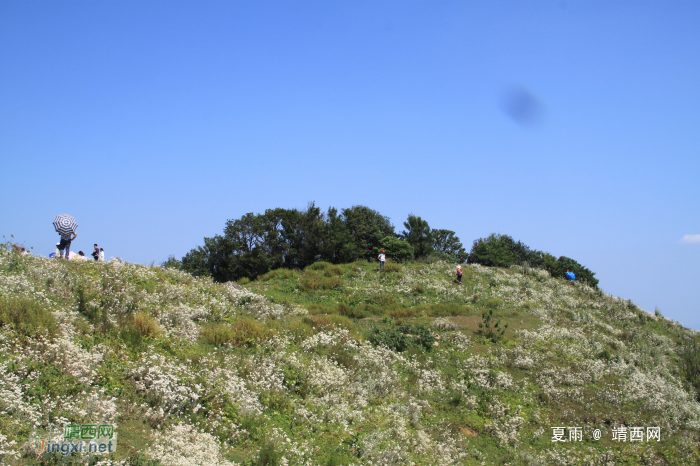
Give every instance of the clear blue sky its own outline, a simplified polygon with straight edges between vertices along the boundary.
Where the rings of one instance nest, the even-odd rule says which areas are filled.
[[[409,212],[424,217],[432,227],[455,230],[468,249],[474,239],[499,231],[534,248],[574,258],[597,273],[602,289],[698,329],[700,325],[700,241],[681,241],[685,235],[700,235],[700,2],[591,1],[367,2],[4,1],[0,1],[0,151],[2,167],[0,232],[47,256],[58,237],[51,226],[54,216],[64,212],[77,217],[79,236],[73,248],[88,252],[95,241],[105,248],[107,255],[141,263],[162,262],[171,254],[180,257],[206,237],[222,232],[225,220],[275,207],[303,208],[312,200],[323,208],[364,204],[390,217],[399,231]],[[525,100],[525,114],[513,114],[511,106]]]

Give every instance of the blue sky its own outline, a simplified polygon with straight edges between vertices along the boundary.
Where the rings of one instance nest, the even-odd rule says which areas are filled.
[[[0,0],[0,153],[3,169],[0,233],[47,255],[58,238],[51,224],[58,212],[74,215],[80,224],[74,248],[86,251],[97,241],[109,255],[140,263],[163,262],[170,254],[180,257],[206,237],[222,232],[225,220],[275,207],[304,208],[311,200],[323,208],[364,204],[390,217],[399,230],[409,212],[424,217],[432,227],[453,229],[468,249],[474,239],[499,231],[540,250],[574,258],[595,272],[604,290],[700,330],[700,237],[700,222],[700,3],[688,1],[450,2],[409,1],[397,2],[41,2]],[[526,114],[516,117],[509,108],[524,99]]]

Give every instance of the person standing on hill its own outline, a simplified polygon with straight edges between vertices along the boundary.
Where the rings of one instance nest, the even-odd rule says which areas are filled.
[[[568,268],[565,274],[565,276],[567,281],[574,281],[576,278],[574,272],[571,272]]]
[[[382,250],[378,257],[378,258],[380,262],[380,271],[383,270],[385,264],[386,258],[385,254],[385,250]]]
[[[461,267],[461,265],[458,265],[457,270],[457,279],[459,284],[462,284],[462,277],[463,273]]]
[[[97,244],[94,244],[94,249],[92,253],[91,254],[93,257],[95,261],[99,261],[99,255],[100,251]]]
[[[61,235],[61,239],[58,248],[60,252],[60,257],[69,260],[70,247],[72,242],[77,237],[77,233],[73,232],[71,238],[71,233],[63,235]]]
[[[104,262],[104,249],[102,248],[100,248],[99,259],[100,262]]]

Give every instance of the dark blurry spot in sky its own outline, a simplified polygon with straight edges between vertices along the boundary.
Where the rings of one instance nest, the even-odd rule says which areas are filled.
[[[527,89],[519,86],[513,86],[504,92],[502,100],[502,108],[506,115],[521,126],[529,128],[534,127],[542,121],[544,110],[543,106],[537,97]]]

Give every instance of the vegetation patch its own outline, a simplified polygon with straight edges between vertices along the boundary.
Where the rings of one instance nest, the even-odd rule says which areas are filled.
[[[262,261],[253,281],[217,283],[213,278],[192,276],[174,267],[147,267],[119,262],[79,263],[0,253],[0,453],[7,464],[90,464],[94,459],[66,456],[38,459],[19,450],[34,434],[70,423],[114,422],[119,428],[119,451],[108,458],[112,465],[203,464],[218,466],[268,464],[305,465],[562,464],[692,464],[698,463],[700,412],[697,381],[700,373],[699,333],[579,282],[566,282],[538,268],[463,265],[463,284],[455,283],[456,263],[432,256],[401,262],[401,273],[380,273],[370,239],[388,236],[364,236],[371,260],[343,263],[347,250],[336,248],[333,257],[316,266],[317,251],[305,249],[302,235],[289,235],[297,265],[266,269]],[[622,426],[660,426],[661,441],[613,442],[611,430]],[[416,234],[402,241],[420,254],[429,246],[425,222],[414,217],[407,228]],[[582,426],[584,438],[579,442],[552,443],[552,426]],[[349,225],[359,225],[356,216],[371,214],[357,208],[347,212]],[[298,230],[314,217],[285,217]],[[304,277],[315,277],[319,285],[302,288]],[[603,432],[599,442],[588,438],[596,427]],[[339,280],[340,286],[323,286],[324,280]]]
[[[15,331],[22,336],[35,336],[44,333],[54,336],[56,329],[56,321],[53,314],[35,300],[28,298],[0,298],[0,324],[9,328]]]
[[[246,318],[242,318],[232,324],[224,323],[210,323],[203,327],[201,334],[206,341],[216,346],[227,344],[234,346],[245,346],[252,347],[274,336],[274,331],[263,324],[252,319]]]
[[[425,351],[430,351],[437,340],[431,330],[427,327],[423,325],[415,325],[405,324],[395,327],[397,328],[383,329],[373,327],[368,334],[368,339],[372,344],[384,346],[398,352],[402,352],[412,347],[422,347]]]

